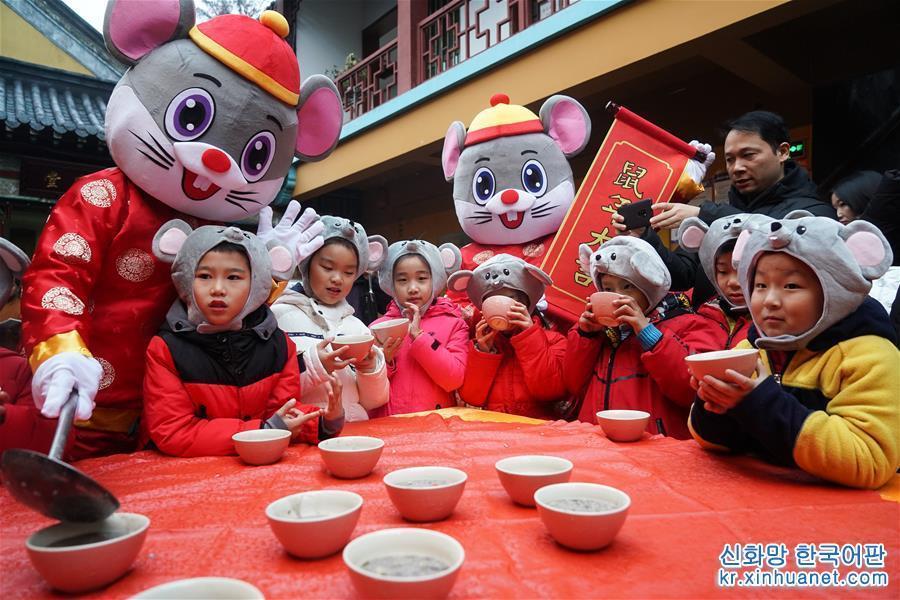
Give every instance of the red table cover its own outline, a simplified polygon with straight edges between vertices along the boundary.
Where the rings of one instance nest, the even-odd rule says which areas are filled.
[[[454,514],[444,522],[420,525],[452,535],[462,543],[468,555],[450,597],[511,598],[810,596],[898,597],[898,569],[900,550],[900,504],[885,500],[876,492],[853,490],[822,483],[797,471],[770,466],[748,457],[722,457],[705,452],[692,442],[656,437],[628,445],[607,441],[597,425],[558,422],[534,425],[517,423],[470,422],[433,415],[403,419],[390,418],[347,425],[345,434],[377,435],[387,442],[376,472],[361,480],[336,480],[323,471],[316,447],[292,446],[279,464],[259,467],[244,466],[236,457],[177,459],[150,451],[81,461],[77,466],[109,488],[120,499],[123,511],[147,514],[152,521],[146,543],[130,573],[91,597],[125,597],[170,580],[203,576],[239,577],[257,586],[269,598],[343,598],[356,596],[340,554],[312,562],[287,556],[271,532],[263,512],[268,502],[304,490],[330,488],[356,491],[366,499],[353,537],[382,528],[408,526],[395,511],[380,480],[389,470],[434,463],[461,468],[469,474],[466,490]],[[626,491],[633,499],[628,519],[614,543],[600,552],[571,552],[553,543],[534,510],[511,504],[492,467],[499,458],[532,452],[566,457],[575,463],[572,480],[608,484]],[[791,551],[797,543],[884,543],[889,588],[719,588],[716,579],[724,544],[784,543]],[[0,593],[3,599],[48,597],[54,595],[30,564],[23,544],[28,535],[51,522],[13,501],[4,489],[1,493],[0,544],[3,558]],[[796,569],[791,554],[786,569]]]

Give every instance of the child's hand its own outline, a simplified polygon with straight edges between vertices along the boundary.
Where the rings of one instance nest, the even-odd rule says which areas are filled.
[[[589,333],[597,332],[605,328],[605,326],[597,321],[596,320],[593,314],[591,305],[588,301],[586,305],[586,310],[581,315],[578,321],[578,328],[582,331]]]
[[[324,412],[324,418],[327,420],[334,420],[339,419],[344,416],[344,412],[342,402],[342,385],[338,377],[334,375],[329,375],[329,380],[327,383],[327,396],[328,402],[326,410]]]
[[[721,380],[708,375],[698,382],[692,377],[691,385],[697,389],[698,395],[704,402],[704,410],[718,414],[723,414],[737,406],[754,389],[769,376],[769,371],[760,359],[758,360],[756,378],[749,378],[731,369],[725,370],[726,380]]]
[[[491,353],[495,352],[493,342],[498,332],[496,330],[492,330],[483,317],[476,326],[475,337],[475,346],[480,352]]]
[[[301,411],[295,407],[296,403],[296,399],[290,398],[276,413],[282,420],[292,433],[292,437],[296,437],[302,429],[302,425],[309,420],[314,419],[322,415],[323,410],[317,410],[307,413]]]
[[[531,327],[533,323],[526,306],[519,302],[515,302],[507,312],[507,317],[509,324],[509,329],[511,334],[519,333]]]
[[[374,372],[377,364],[377,354],[374,345],[365,357],[357,362],[355,366],[358,372],[370,373]]]
[[[392,363],[403,342],[403,337],[389,337],[382,347],[386,363]]]
[[[636,301],[630,297],[621,295],[618,299],[614,300],[613,304],[616,308],[613,314],[617,319],[620,324],[627,324],[637,333],[643,330],[649,324],[649,320],[643,313]]]
[[[320,362],[329,374],[335,371],[354,363],[355,359],[346,360],[342,360],[342,356],[349,349],[345,346],[337,350],[328,350],[327,346],[333,341],[333,337],[327,337],[317,344],[316,349]]]
[[[403,316],[410,320],[409,335],[415,340],[422,332],[420,325],[421,316],[419,307],[414,303],[408,302],[404,304],[405,308],[402,312]]]

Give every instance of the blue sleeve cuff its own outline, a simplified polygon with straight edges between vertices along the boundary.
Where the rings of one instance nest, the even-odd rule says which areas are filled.
[[[654,324],[649,324],[636,335],[643,350],[648,351],[652,350],[658,342],[662,339],[663,335],[661,331],[656,328]]]

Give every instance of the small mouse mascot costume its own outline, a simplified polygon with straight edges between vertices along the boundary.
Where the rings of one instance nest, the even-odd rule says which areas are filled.
[[[206,221],[233,221],[260,213],[259,236],[266,242],[277,238],[299,261],[322,244],[316,214],[309,210],[295,222],[300,206],[293,202],[276,228],[268,205],[274,200],[294,159],[319,160],[331,153],[340,135],[342,112],[336,88],[328,78],[314,75],[301,85],[297,57],[284,39],[289,27],[281,14],[266,10],[259,19],[227,14],[196,25],[191,0],[111,0],[106,11],[104,35],[109,52],[130,66],[111,94],[106,111],[106,139],[117,166],[82,177],[58,201],[42,233],[31,270],[25,275],[22,307],[24,344],[33,372],[34,401],[46,416],[56,416],[73,391],[77,392],[75,444],[68,458],[135,450],[145,352],[176,296],[168,267],[152,255],[152,238],[162,224],[177,217],[196,227]]]
[[[444,177],[453,183],[453,196],[460,227],[474,241],[461,249],[463,258],[462,269],[471,271],[493,256],[505,253],[539,266],[577,192],[574,178],[567,159],[580,153],[588,143],[591,127],[590,117],[582,105],[570,97],[558,95],[548,99],[541,108],[539,117],[524,106],[511,104],[507,95],[497,94],[491,98],[491,106],[476,115],[467,131],[461,122],[453,122],[446,133],[442,155]],[[461,306],[465,318],[470,319],[475,311],[464,291],[451,292],[447,295]]]

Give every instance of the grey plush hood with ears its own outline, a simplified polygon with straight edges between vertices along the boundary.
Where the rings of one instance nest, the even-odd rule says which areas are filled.
[[[614,275],[628,281],[637,287],[645,296],[649,303],[649,310],[655,307],[665,296],[671,286],[671,277],[668,270],[658,254],[650,244],[638,238],[627,236],[618,236],[604,243],[594,253],[586,243],[579,246],[579,262],[583,271],[590,274],[598,290],[602,290],[600,276],[606,274]]]
[[[12,291],[14,279],[19,279],[22,275],[30,263],[28,256],[16,246],[4,238],[0,238],[0,309],[9,301]]]
[[[699,218],[693,217],[684,220],[677,231],[676,238],[680,246],[685,250],[698,253],[700,264],[709,280],[714,287],[718,295],[734,308],[745,308],[746,304],[736,306],[729,301],[727,296],[717,283],[715,263],[722,248],[726,243],[736,240],[743,228],[752,224],[760,225],[770,222],[771,218],[764,215],[740,213],[723,217],[714,221],[709,226]]]
[[[179,297],[187,306],[187,318],[202,334],[212,331],[195,301],[193,293],[193,281],[198,264],[207,252],[222,242],[229,242],[242,247],[247,253],[251,270],[251,290],[245,305],[234,321],[215,330],[233,330],[240,329],[244,318],[264,303],[271,292],[272,278],[287,279],[294,269],[291,251],[273,241],[270,249],[256,236],[236,227],[222,226],[204,226],[194,230],[184,221],[176,219],[164,224],[154,236],[152,247],[154,255],[162,261],[172,264],[172,278]]]
[[[435,298],[443,294],[446,288],[449,275],[455,272],[460,268],[462,261],[461,253],[458,247],[451,243],[446,243],[438,247],[424,240],[404,240],[391,244],[388,249],[387,257],[378,271],[379,287],[392,297],[396,298],[393,282],[393,276],[394,268],[398,260],[407,255],[418,255],[422,257],[430,268],[432,279],[432,295],[422,310],[427,310]]]
[[[528,298],[528,307],[529,313],[533,312],[537,303],[544,294],[545,288],[552,284],[552,279],[541,269],[519,258],[506,254],[498,254],[478,266],[474,271],[462,270],[451,275],[448,284],[450,289],[457,292],[466,291],[472,303],[480,310],[484,299],[490,294],[504,288],[520,291]]]
[[[322,235],[325,243],[334,238],[344,239],[356,249],[358,262],[355,279],[364,273],[374,273],[383,262],[387,249],[387,243],[384,237],[377,235],[367,236],[365,229],[361,225],[350,220],[329,215],[325,215],[320,218],[324,228]],[[300,263],[299,267],[301,280],[306,294],[312,295],[311,286],[308,285],[309,273],[309,264],[315,254]]]
[[[746,224],[732,254],[746,299],[749,305],[757,263],[762,255],[769,252],[783,252],[805,263],[817,276],[822,287],[824,300],[821,317],[811,329],[798,335],[767,337],[756,322],[760,335],[757,341],[757,347],[784,351],[802,349],[818,335],[856,310],[866,297],[874,280],[882,276],[891,264],[893,257],[889,244],[879,229],[867,221],[857,220],[845,226],[830,218],[809,216],[806,211],[794,211],[781,220],[773,220],[765,224],[753,223]]]

